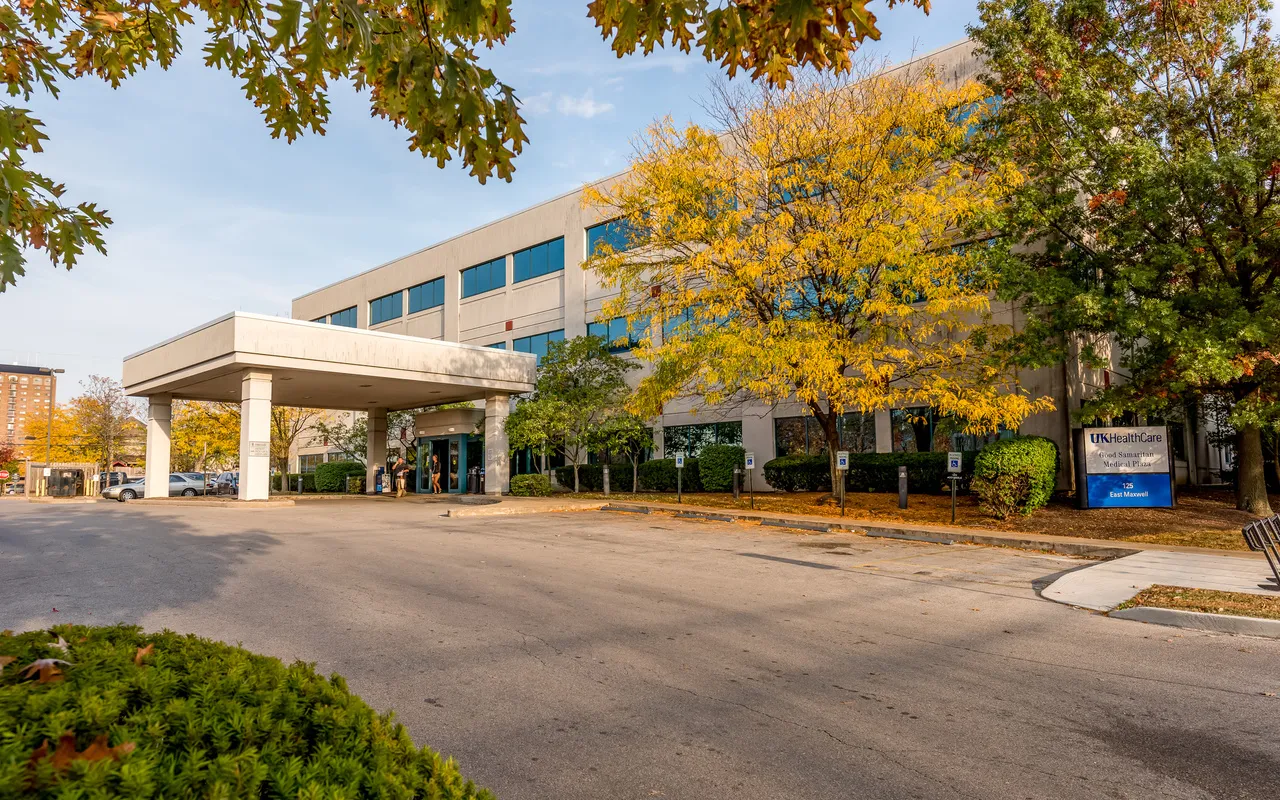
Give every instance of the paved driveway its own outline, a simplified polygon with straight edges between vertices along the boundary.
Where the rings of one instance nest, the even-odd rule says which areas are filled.
[[[801,535],[733,525],[599,512],[515,518],[441,519],[438,507],[356,501],[250,511],[215,508],[172,509],[111,504],[63,507],[0,503],[0,627],[27,628],[59,622],[131,622],[200,633],[342,674],[373,705],[396,710],[418,740],[457,757],[466,773],[504,798],[1022,798],[1273,797],[1280,788],[1280,698],[1280,642],[1199,634],[1113,620],[1039,599],[1031,584],[1082,562],[1003,549],[877,541],[846,535]]]

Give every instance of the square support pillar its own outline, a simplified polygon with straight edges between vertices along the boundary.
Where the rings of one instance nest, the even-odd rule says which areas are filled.
[[[387,452],[387,408],[373,408],[368,410],[367,430],[366,463],[367,467],[365,488],[367,494],[376,494],[375,485],[377,469],[381,467],[386,468]]]
[[[506,394],[494,394],[486,397],[485,406],[485,494],[500,495],[507,490],[509,483],[509,442],[505,427],[505,423],[510,411],[510,396]]]
[[[272,388],[272,376],[270,372],[254,370],[244,370],[241,375],[241,417],[238,500],[263,500],[268,499],[271,461],[270,440],[271,436]]]
[[[882,409],[876,411],[874,416],[876,453],[892,453],[893,439],[893,431],[890,411]]]
[[[170,395],[156,395],[148,398],[147,436],[145,462],[145,498],[167,498],[169,494],[169,482],[171,451],[171,436],[172,402]],[[111,473],[111,465],[107,464],[106,471]]]

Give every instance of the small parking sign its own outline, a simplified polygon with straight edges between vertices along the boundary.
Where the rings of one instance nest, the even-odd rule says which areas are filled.
[[[958,473],[962,471],[962,452],[950,451],[948,454],[948,472],[954,473]]]
[[[754,452],[747,452],[745,455],[745,469],[750,470],[754,468]]]
[[[848,470],[849,455],[849,451],[837,451],[837,470]]]
[[[684,462],[685,457],[683,453],[675,455],[676,469],[683,469],[685,465]]]

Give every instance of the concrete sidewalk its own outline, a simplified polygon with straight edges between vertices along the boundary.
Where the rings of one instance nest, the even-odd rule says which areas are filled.
[[[1220,591],[1256,594],[1280,599],[1280,591],[1276,591],[1274,580],[1264,561],[1224,558],[1219,555],[1147,551],[1072,571],[1059,578],[1042,592],[1043,597],[1059,602],[1098,611],[1110,611],[1149,587],[1159,584]]]

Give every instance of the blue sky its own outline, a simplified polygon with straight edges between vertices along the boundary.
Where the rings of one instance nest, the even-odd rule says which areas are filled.
[[[585,14],[587,0],[514,0],[517,31],[505,46],[486,54],[486,61],[524,100],[529,139],[511,184],[492,180],[483,187],[454,163],[441,169],[407,149],[403,132],[369,116],[367,99],[347,87],[334,88],[329,132],[287,144],[273,139],[233,79],[200,63],[200,31],[189,28],[186,52],[171,70],[144,72],[115,90],[91,79],[65,83],[60,99],[36,98],[30,103],[51,139],[34,165],[67,185],[69,201],[93,200],[109,210],[108,257],[90,254],[72,272],[57,270],[37,258],[28,263],[28,275],[0,296],[0,362],[65,367],[58,400],[67,401],[91,373],[119,378],[123,356],[235,309],[288,316],[293,297],[626,168],[633,137],[654,119],[670,114],[677,122],[706,122],[698,103],[718,69],[697,56],[668,51],[617,60]],[[885,36],[865,50],[895,62],[958,40],[975,16],[975,0],[947,0],[927,17],[911,6],[888,10],[873,2]]]

